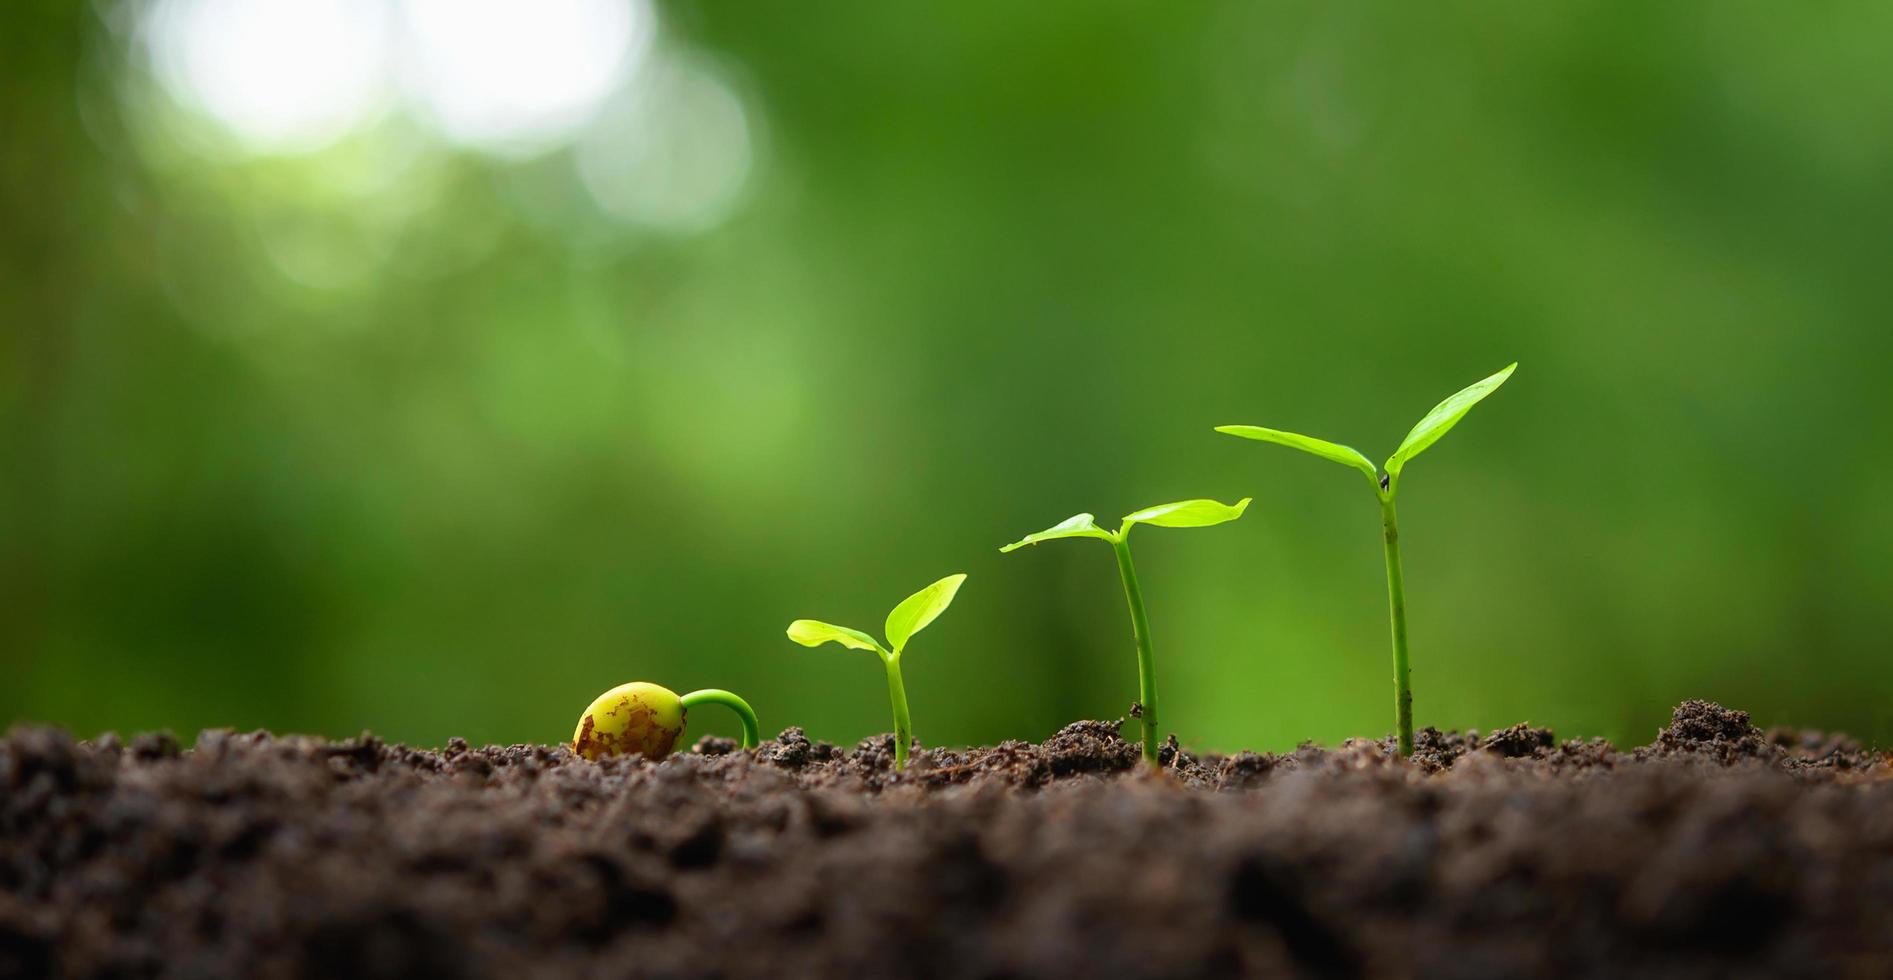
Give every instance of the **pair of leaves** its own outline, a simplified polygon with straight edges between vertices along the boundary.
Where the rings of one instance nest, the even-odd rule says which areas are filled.
[[[887,617],[884,629],[890,651],[864,632],[815,620],[795,620],[786,631],[789,638],[806,647],[817,647],[827,642],[835,642],[849,648],[876,652],[884,658],[898,657],[911,638],[940,616],[950,605],[967,575],[955,574],[936,581],[902,601]]]
[[[1406,463],[1432,445],[1455,426],[1475,405],[1503,385],[1518,366],[1515,362],[1502,370],[1455,393],[1435,406],[1412,429],[1384,466],[1388,475],[1397,477]],[[1366,456],[1351,447],[1295,433],[1249,425],[1216,426],[1216,431],[1240,437],[1292,447],[1361,470],[1378,488],[1380,472]]]
[[[1234,505],[1227,505],[1210,499],[1192,499],[1145,508],[1124,517],[1120,535],[1136,524],[1148,524],[1152,526],[1180,528],[1213,526],[1240,518],[1252,498],[1244,498]],[[1097,526],[1093,514],[1081,513],[1047,529],[1029,535],[1000,549],[1003,554],[1044,541],[1064,538],[1087,537],[1113,540],[1118,536]]]

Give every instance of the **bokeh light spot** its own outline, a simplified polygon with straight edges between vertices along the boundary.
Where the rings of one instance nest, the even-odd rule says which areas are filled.
[[[699,58],[674,55],[655,60],[609,104],[576,148],[579,173],[588,191],[604,210],[625,221],[661,231],[684,233],[700,231],[722,222],[739,202],[752,167],[755,142],[750,114],[731,85]]]
[[[583,125],[637,65],[651,45],[656,25],[654,12],[644,0],[544,0],[526,5],[498,0],[409,0],[402,9],[411,57],[402,61],[402,86],[432,124],[451,140],[473,147],[505,153],[532,153],[559,143]]]
[[[177,101],[220,122],[251,151],[293,154],[321,149],[383,110],[389,89],[386,67],[392,27],[386,8],[373,0],[163,0],[146,14],[143,38],[162,83]]]

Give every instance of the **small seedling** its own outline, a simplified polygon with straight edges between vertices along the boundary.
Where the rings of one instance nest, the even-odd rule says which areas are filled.
[[[1139,667],[1140,689],[1140,718],[1143,729],[1143,756],[1154,767],[1158,761],[1158,699],[1151,639],[1147,616],[1128,541],[1129,531],[1138,524],[1176,528],[1207,527],[1238,519],[1251,501],[1246,497],[1233,506],[1206,499],[1194,499],[1145,508],[1123,518],[1120,528],[1113,533],[1097,526],[1093,515],[1085,512],[1001,548],[1002,554],[1044,541],[1065,538],[1091,537],[1107,541],[1113,546],[1130,611]]]
[[[1413,752],[1412,703],[1405,603],[1395,502],[1403,467],[1454,427],[1473,406],[1499,388],[1518,367],[1514,364],[1456,393],[1439,403],[1416,424],[1386,463],[1384,475],[1365,455],[1350,447],[1294,433],[1249,425],[1216,426],[1216,432],[1292,447],[1361,470],[1374,488],[1380,504],[1388,585],[1396,695],[1396,723],[1399,753],[1404,756]]]
[[[887,643],[885,647],[865,632],[813,620],[796,620],[788,627],[787,636],[805,647],[817,647],[832,641],[848,648],[876,652],[883,661],[887,676],[895,728],[895,765],[897,770],[904,770],[912,737],[912,725],[900,669],[901,656],[909,640],[948,608],[967,575],[955,573],[935,582],[903,600],[887,617],[884,627]]]
[[[638,754],[659,761],[669,754],[684,731],[688,710],[700,704],[721,704],[736,711],[743,728],[742,747],[750,750],[759,744],[760,725],[752,708],[742,698],[728,691],[716,689],[700,690],[681,696],[662,686],[646,682],[630,682],[611,689],[594,700],[581,717],[574,735],[573,751],[589,760],[621,754]]]

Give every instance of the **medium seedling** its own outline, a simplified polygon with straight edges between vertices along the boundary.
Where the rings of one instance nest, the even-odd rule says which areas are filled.
[[[680,696],[665,687],[650,682],[632,682],[617,686],[596,698],[582,715],[574,734],[573,751],[590,760],[621,754],[637,754],[659,761],[669,754],[684,731],[688,710],[700,704],[721,704],[738,713],[743,729],[742,748],[753,749],[759,744],[760,729],[756,714],[745,700],[731,692],[718,689],[699,690]]]
[[[875,652],[884,661],[892,706],[895,730],[895,767],[904,771],[912,738],[912,725],[900,669],[900,662],[904,649],[912,637],[932,622],[948,608],[967,575],[953,574],[933,583],[905,599],[890,612],[884,625],[887,647],[864,632],[815,620],[796,620],[788,627],[787,636],[794,641],[811,649],[832,641],[848,648]]]
[[[1460,421],[1473,406],[1499,388],[1518,366],[1514,363],[1440,402],[1417,423],[1385,464],[1384,473],[1362,454],[1351,447],[1285,431],[1246,425],[1217,426],[1216,432],[1292,447],[1361,470],[1374,488],[1380,504],[1388,585],[1396,695],[1396,722],[1399,754],[1406,756],[1413,752],[1412,702],[1405,603],[1395,502],[1404,465],[1440,439]]]
[[[1158,697],[1149,624],[1128,541],[1128,534],[1137,524],[1182,528],[1211,526],[1238,519],[1251,501],[1246,497],[1233,506],[1206,499],[1194,499],[1145,508],[1123,518],[1120,528],[1113,533],[1097,526],[1093,514],[1081,513],[1048,529],[1031,534],[1000,549],[1003,554],[1047,540],[1087,537],[1108,541],[1114,549],[1130,611],[1139,667],[1140,689],[1140,719],[1143,728],[1143,757],[1154,767],[1158,761]]]

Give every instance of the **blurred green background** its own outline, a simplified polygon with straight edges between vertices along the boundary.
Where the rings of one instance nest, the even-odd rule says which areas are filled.
[[[1713,697],[1774,721],[1893,736],[1893,508],[1888,507],[1893,230],[1893,7],[1884,4],[1140,3],[491,4],[183,0],[131,5],[37,0],[0,13],[0,719],[54,721],[81,733],[230,725],[409,740],[558,741],[595,693],[630,678],[745,693],[771,732],[792,723],[844,744],[888,728],[884,677],[868,654],[793,647],[782,629],[802,615],[874,629],[897,599],[949,571],[971,573],[957,605],[913,645],[905,668],[918,735],[932,745],[1043,737],[1071,719],[1122,715],[1136,690],[1129,628],[1109,549],[1079,540],[1001,557],[997,546],[1085,509],[1106,518],[1177,497],[1256,498],[1245,520],[1213,531],[1141,531],[1135,543],[1155,634],[1168,725],[1201,749],[1280,748],[1390,730],[1391,687],[1376,508],[1358,475],[1307,456],[1212,434],[1214,423],[1272,424],[1352,443],[1379,460],[1435,400],[1515,359],[1518,376],[1407,472],[1402,505],[1419,723],[1483,729],[1524,720],[1640,745],[1682,697]]]

